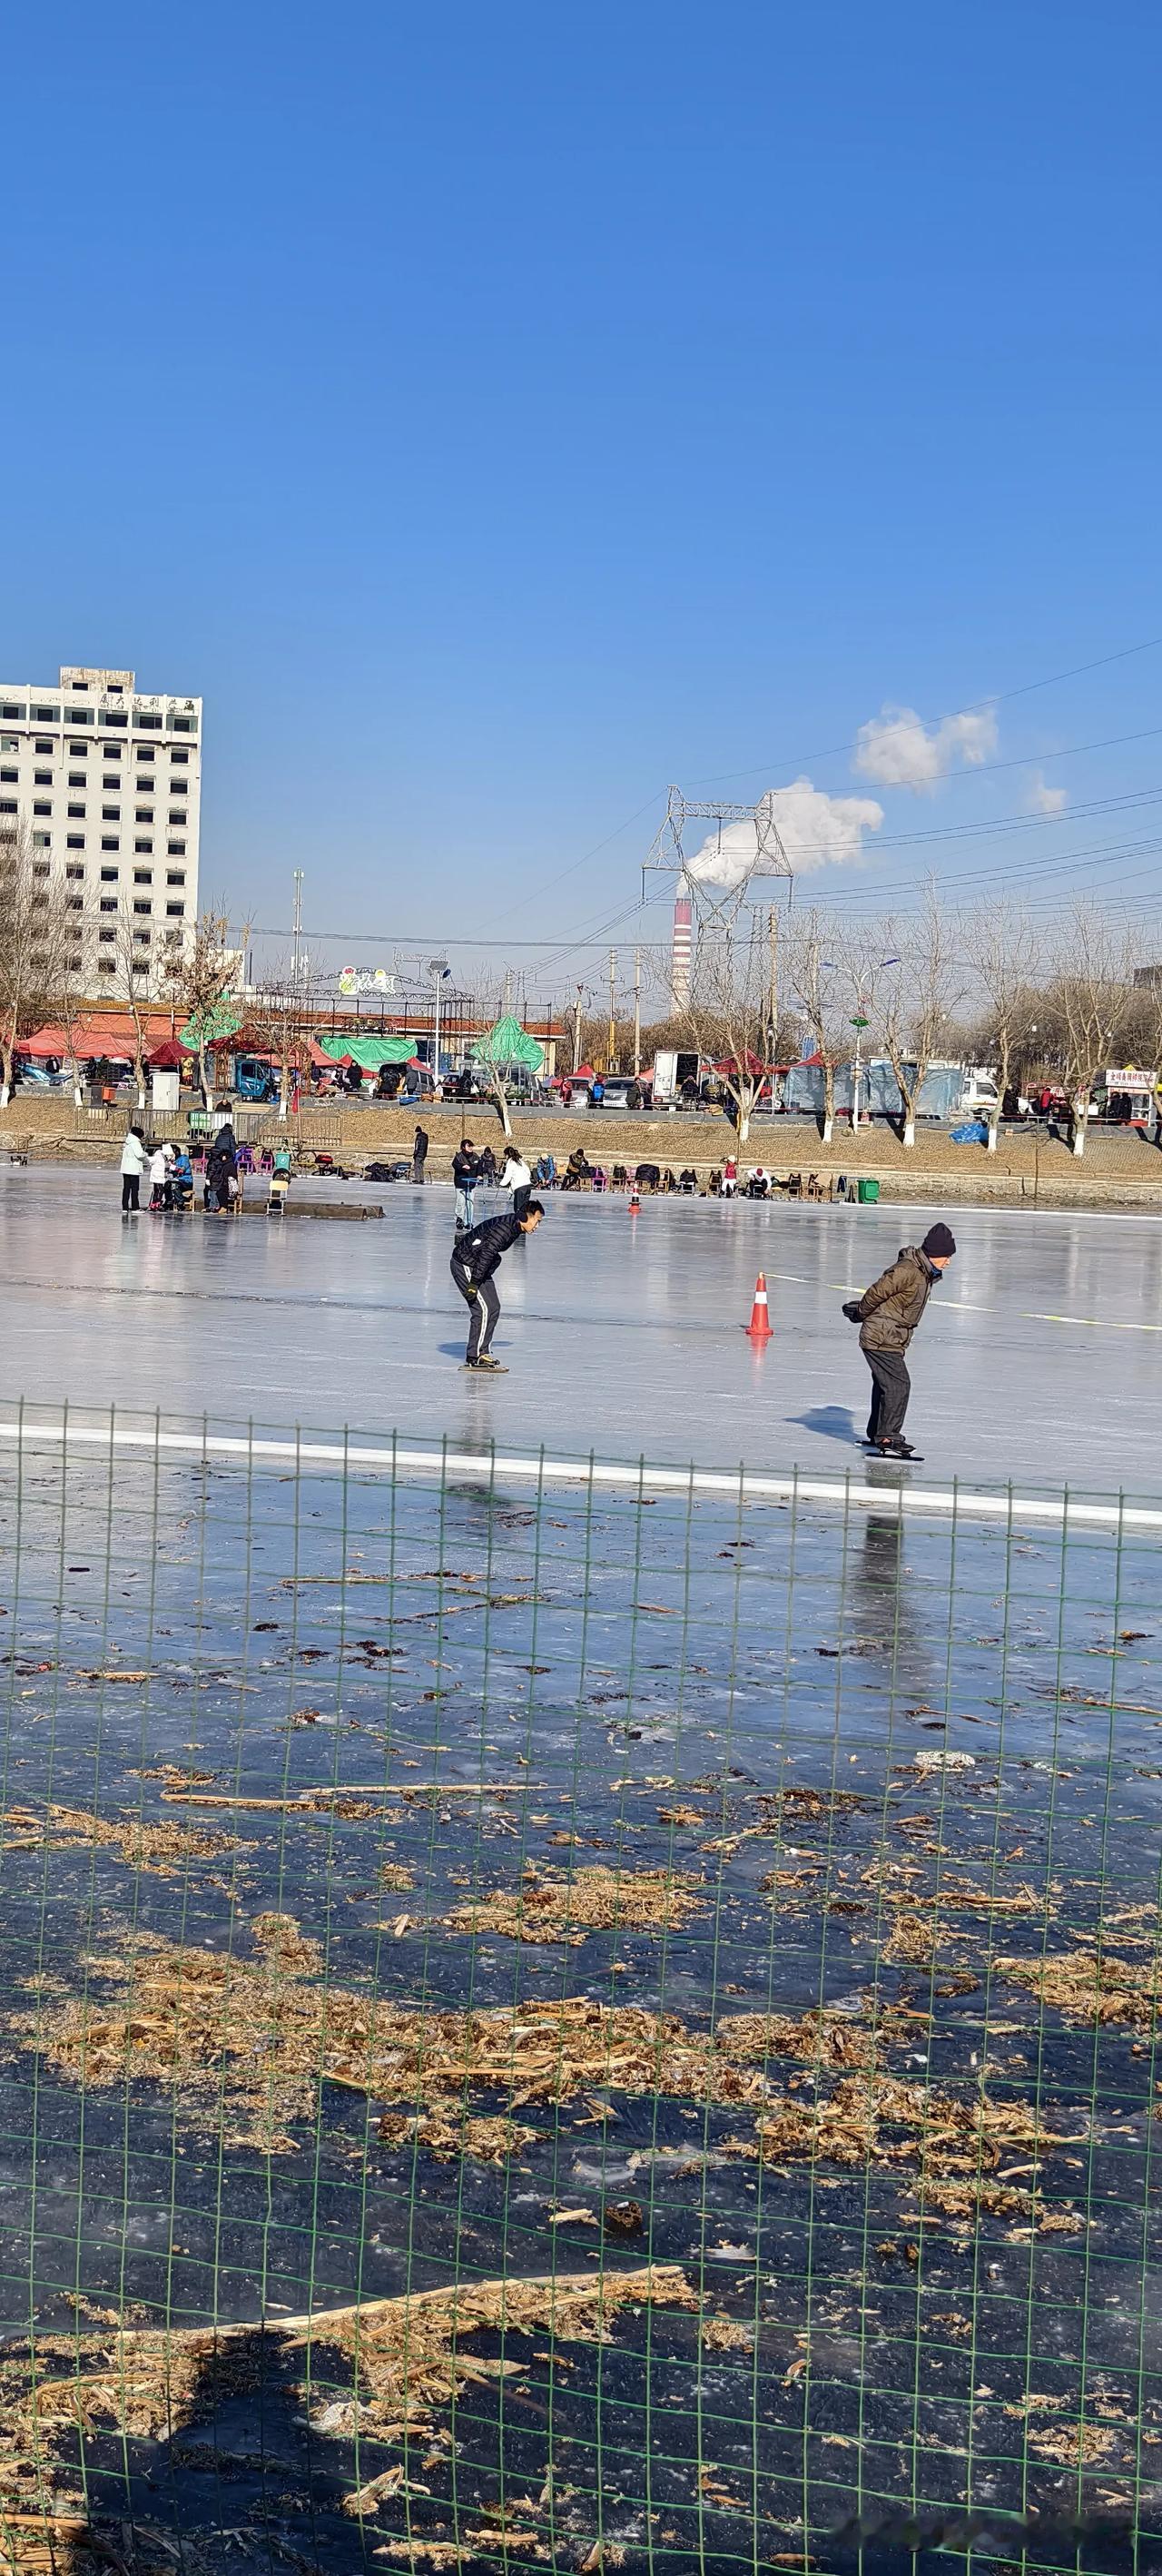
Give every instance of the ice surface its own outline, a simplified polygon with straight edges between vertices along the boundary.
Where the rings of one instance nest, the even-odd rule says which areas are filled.
[[[452,1191],[297,1181],[296,1193],[382,1200],[383,1224],[121,1219],[115,1173],[0,1170],[8,1396],[360,1429],[613,1456],[862,1473],[868,1374],[839,1306],[932,1221],[937,1209],[647,1200],[632,1219],[623,1198],[552,1197],[540,1233],[504,1259],[498,1352],[512,1373],[486,1382],[460,1373],[466,1313],[449,1280]],[[1162,1429],[1162,1218],[961,1208],[950,1212],[960,1249],[915,1342],[909,1434],[925,1456],[921,1476],[1153,1491]],[[757,1268],[766,1269],[775,1338],[759,1353],[744,1336]]]

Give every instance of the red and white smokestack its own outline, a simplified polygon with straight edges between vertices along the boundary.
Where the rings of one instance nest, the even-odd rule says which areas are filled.
[[[690,994],[692,958],[692,906],[684,876],[680,878],[674,906],[671,961],[671,992],[675,1006],[680,1007],[688,1003]]]

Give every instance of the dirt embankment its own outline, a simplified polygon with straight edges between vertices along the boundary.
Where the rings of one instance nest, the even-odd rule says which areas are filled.
[[[954,1146],[946,1131],[921,1131],[911,1150],[882,1121],[854,1137],[844,1129],[825,1147],[813,1122],[759,1120],[742,1150],[722,1116],[680,1114],[627,1117],[614,1113],[513,1111],[513,1135],[530,1161],[552,1152],[560,1171],[577,1145],[607,1170],[652,1161],[676,1173],[690,1166],[702,1185],[733,1149],[744,1169],[760,1161],[779,1179],[816,1172],[825,1187],[840,1175],[876,1177],[884,1199],[1053,1206],[1083,1205],[1162,1206],[1162,1153],[1135,1132],[1090,1133],[1083,1158],[1075,1160],[1064,1141],[1040,1128],[1002,1135],[995,1156],[978,1146]],[[126,1116],[76,1113],[68,1100],[18,1095],[0,1118],[0,1155],[27,1151],[35,1160],[115,1162],[119,1155]],[[352,1107],[310,1103],[290,1126],[303,1153],[320,1147],[358,1173],[370,1159],[409,1158],[416,1113],[383,1104]],[[432,1180],[449,1180],[453,1152],[463,1132],[498,1151],[503,1138],[494,1109],[487,1103],[423,1110],[430,1141],[428,1172]],[[253,1119],[243,1110],[237,1123],[246,1133]],[[268,1117],[261,1132],[285,1133]]]

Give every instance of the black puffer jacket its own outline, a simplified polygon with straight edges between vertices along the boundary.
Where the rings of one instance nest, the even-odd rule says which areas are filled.
[[[478,1285],[492,1274],[503,1255],[521,1236],[521,1221],[513,1212],[485,1222],[462,1235],[452,1256],[454,1266],[465,1271],[472,1282]]]
[[[858,1314],[861,1322],[860,1347],[866,1351],[905,1352],[922,1318],[933,1286],[941,1274],[923,1251],[916,1247],[903,1247],[894,1263],[873,1283],[858,1302]]]

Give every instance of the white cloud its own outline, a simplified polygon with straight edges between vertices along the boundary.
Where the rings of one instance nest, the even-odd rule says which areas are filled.
[[[710,834],[685,871],[695,881],[733,891],[762,863],[759,853],[763,812],[769,811],[795,874],[811,872],[827,864],[858,864],[862,857],[863,833],[879,830],[884,818],[883,809],[873,798],[833,797],[814,788],[809,778],[801,777],[788,786],[767,792],[758,807],[759,829],[750,821],[729,824]]]
[[[1031,813],[1046,816],[1053,816],[1061,813],[1067,805],[1067,789],[1047,784],[1042,772],[1038,770],[1031,774],[1025,801],[1025,809]]]
[[[884,786],[905,786],[919,793],[929,791],[956,765],[979,766],[997,746],[996,714],[990,707],[949,716],[929,730],[914,709],[885,705],[880,714],[860,727],[854,766],[859,772]]]

